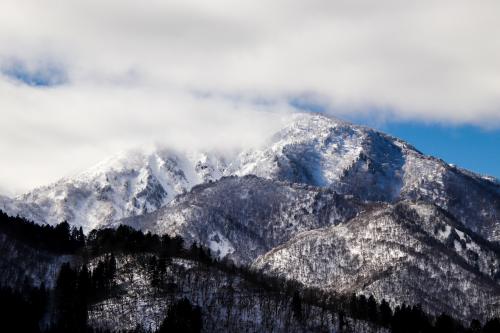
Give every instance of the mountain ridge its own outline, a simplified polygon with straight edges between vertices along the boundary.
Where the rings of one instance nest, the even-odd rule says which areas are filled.
[[[135,151],[115,158],[75,177],[63,179],[54,184],[39,188],[13,199],[0,198],[0,208],[12,215],[20,214],[37,222],[54,224],[65,220],[86,230],[115,223],[121,219],[152,212],[164,206],[179,194],[189,191],[194,185],[219,179],[223,176],[241,176],[252,174],[266,179],[306,184],[318,187],[328,187],[341,194],[352,195],[362,200],[373,201],[394,202],[405,199],[432,202],[447,210],[489,240],[500,240],[500,183],[463,169],[450,165],[442,160],[424,155],[411,145],[397,138],[375,130],[318,114],[294,114],[283,128],[269,138],[263,146],[243,151],[235,158],[219,153],[191,153],[160,149],[151,152]]]
[[[500,183],[423,154],[406,142],[375,130],[315,114],[297,114],[263,146],[243,151],[234,158],[219,153],[183,152],[164,149],[131,152],[114,157],[81,174],[32,191],[14,200],[0,196],[0,208],[12,215],[34,216],[36,222],[55,224],[63,220],[86,231],[96,228],[116,227],[122,224],[153,234],[180,236],[188,247],[197,244],[210,250],[215,258],[255,269],[266,274],[300,282],[304,286],[346,295],[351,293],[375,296],[377,301],[388,300],[392,306],[421,303],[426,312],[437,315],[444,311],[464,320],[479,318],[483,320],[499,315],[500,291]]]

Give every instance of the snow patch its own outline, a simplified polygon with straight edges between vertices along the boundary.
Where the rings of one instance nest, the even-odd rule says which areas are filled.
[[[223,258],[229,254],[233,253],[235,250],[234,248],[227,238],[226,238],[218,232],[212,232],[209,236],[209,247],[212,253],[216,255],[220,258]]]
[[[443,239],[447,239],[448,238],[450,234],[452,229],[451,226],[447,225],[446,226],[444,231],[440,230],[439,229],[439,234]]]

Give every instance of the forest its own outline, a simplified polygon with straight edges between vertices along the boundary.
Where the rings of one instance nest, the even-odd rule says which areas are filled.
[[[248,267],[235,266],[231,261],[214,259],[209,250],[195,244],[186,244],[182,238],[141,232],[126,226],[94,230],[86,236],[81,229],[71,228],[66,221],[56,226],[39,225],[19,217],[11,217],[0,211],[0,241],[12,240],[35,251],[56,256],[71,255],[75,260],[61,264],[54,286],[50,289],[43,281],[37,285],[27,279],[21,284],[0,286],[0,332],[112,332],[108,329],[91,326],[88,321],[89,308],[103,300],[119,295],[120,290],[116,283],[118,276],[117,259],[123,255],[148,258],[145,265],[151,284],[160,296],[173,288],[166,277],[167,266],[175,259],[185,259],[196,263],[205,270],[216,270],[228,276],[238,277],[263,294],[273,295],[290,306],[292,319],[300,325],[308,321],[311,308],[315,307],[337,319],[336,328],[338,332],[354,332],[353,320],[365,322],[376,330],[386,330],[397,333],[440,332],[500,332],[500,320],[492,319],[484,323],[475,320],[465,323],[444,313],[438,316],[429,315],[418,305],[400,305],[393,308],[384,300],[377,302],[373,296],[359,295],[341,295],[319,289],[306,288],[299,283],[274,276],[267,276]],[[177,294],[175,300],[165,312],[163,321],[155,332],[199,332],[204,330],[203,315],[206,309]],[[129,332],[148,332],[146,328],[137,327]]]

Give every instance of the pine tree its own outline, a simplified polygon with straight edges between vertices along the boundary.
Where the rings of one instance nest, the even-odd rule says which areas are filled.
[[[84,299],[88,300],[90,291],[91,291],[91,275],[89,270],[88,269],[87,265],[84,264],[81,269],[78,275],[77,286],[78,284],[78,290],[80,297],[84,298]]]
[[[63,332],[84,332],[86,328],[86,317],[87,313],[86,302],[79,297],[78,283],[77,282],[79,277],[76,271],[72,269],[68,263],[64,263],[61,267],[56,286],[56,300],[58,312],[57,317],[57,329]]]
[[[380,313],[379,321],[380,325],[384,326],[385,327],[389,327],[390,323],[392,319],[392,310],[389,305],[385,299],[383,299],[380,305],[379,313]]]
[[[173,304],[169,309],[167,313],[167,316],[161,325],[157,333],[170,333],[174,332],[193,333],[201,332],[202,326],[201,308],[197,306],[192,306],[190,302],[185,297],[183,299]]]
[[[490,320],[484,325],[483,330],[484,333],[492,333],[496,332],[496,333],[500,332],[500,320],[497,318]]]
[[[371,295],[368,300],[367,303],[367,318],[372,322],[377,322],[378,318],[378,314],[377,303],[373,295]]]
[[[338,316],[338,328],[339,332],[344,332],[344,330],[346,327],[345,313],[343,311],[339,311]]]
[[[368,302],[365,296],[364,295],[360,295],[357,299],[358,307],[357,305],[358,311],[358,315],[360,319],[366,319],[368,314]]]
[[[455,323],[451,317],[443,313],[436,319],[435,328],[436,331],[442,333],[453,333],[456,331],[455,327]]]
[[[293,296],[291,304],[292,310],[294,316],[299,322],[302,321],[302,301],[300,295],[296,290]]]
[[[471,333],[480,333],[482,330],[481,324],[478,319],[473,319],[470,324],[469,331]]]

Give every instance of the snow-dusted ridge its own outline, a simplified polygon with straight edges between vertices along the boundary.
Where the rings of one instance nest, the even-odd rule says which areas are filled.
[[[357,293],[374,294],[378,300],[384,298],[394,305],[421,303],[429,313],[438,314],[444,311],[466,321],[476,317],[482,319],[500,315],[500,252],[496,246],[471,230],[446,211],[433,204],[420,201],[405,200],[394,203],[360,201],[348,195],[337,194],[333,190],[306,185],[266,179],[254,176],[236,177],[232,176],[212,183],[195,186],[190,192],[181,195],[164,207],[152,213],[130,218],[117,222],[161,234],[180,235],[189,243],[196,242],[212,250],[213,255],[247,265],[270,274],[296,280],[308,286],[323,288],[344,294]]]
[[[434,203],[457,217],[460,221],[490,240],[500,240],[500,184],[490,179],[450,165],[439,159],[426,156],[406,142],[364,126],[359,126],[319,114],[305,113],[293,115],[283,128],[272,135],[263,146],[243,151],[234,158],[227,155],[210,153],[188,153],[163,149],[159,149],[148,152],[137,151],[119,155],[75,177],[63,179],[51,185],[36,189],[13,200],[0,197],[0,208],[13,215],[20,214],[39,222],[56,223],[65,220],[75,225],[81,225],[86,230],[115,223],[121,219],[152,212],[172,201],[176,195],[190,190],[194,185],[219,179],[224,176],[253,174],[263,178],[329,188],[341,194],[351,195],[362,200],[392,202],[404,199],[419,200]]]
[[[102,162],[88,170],[70,178],[65,178],[53,184],[35,189],[14,199],[0,198],[0,207],[11,214],[20,214],[40,223],[56,224],[65,220],[74,225],[81,226],[87,231],[97,227],[105,226],[112,222],[126,217],[138,215],[154,211],[172,200],[176,195],[188,191],[193,185],[217,179],[221,176],[225,165],[224,159],[215,154],[193,152],[185,153],[171,150],[160,149],[152,151],[132,151],[116,155]]]
[[[444,311],[464,320],[500,316],[500,251],[493,241],[500,241],[500,184],[495,180],[459,168],[439,159],[424,155],[406,142],[374,130],[316,114],[297,114],[263,146],[243,151],[234,158],[224,154],[185,152],[163,149],[130,152],[118,155],[81,174],[32,191],[14,199],[0,197],[0,208],[13,215],[19,214],[41,223],[56,223],[65,220],[88,231],[93,228],[126,224],[141,230],[182,236],[188,243],[196,242],[210,249],[214,255],[313,286],[334,290],[340,293],[356,292],[375,295],[378,300],[385,298],[392,303],[421,303],[427,311],[438,314]]]
[[[195,186],[189,193],[179,196],[169,204],[153,213],[129,218],[117,222],[117,224],[126,224],[143,230],[161,234],[180,235],[188,242],[198,242],[211,249],[213,253],[221,258],[226,257],[238,263],[250,264],[256,257],[287,241],[296,234],[303,231],[316,229],[347,221],[365,208],[366,204],[337,194],[329,189],[313,187],[308,185],[270,180],[249,175],[242,177],[225,177],[217,182]]]
[[[263,271],[299,281],[306,285],[334,290],[340,293],[356,293],[373,294],[378,299],[384,298],[394,305],[401,304],[420,304],[430,313],[439,314],[444,311],[466,322],[474,318],[487,318],[499,315],[500,294],[499,273],[500,256],[497,248],[465,227],[444,211],[432,204],[401,202],[395,205],[382,205],[366,211],[347,223],[301,233],[255,260],[254,267]]]

